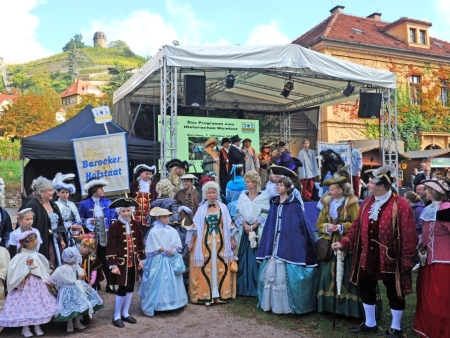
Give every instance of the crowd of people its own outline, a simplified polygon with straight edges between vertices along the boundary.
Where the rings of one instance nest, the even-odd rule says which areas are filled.
[[[0,303],[0,327],[22,327],[22,336],[44,335],[40,325],[53,321],[67,321],[67,332],[85,329],[91,322],[93,314],[103,308],[101,290],[116,295],[112,324],[120,328],[138,322],[129,312],[136,282],[141,281],[138,292],[143,314],[152,317],[157,312],[179,309],[190,303],[210,305],[230,302],[238,296],[257,297],[259,309],[279,314],[302,314],[314,311],[329,312],[364,320],[360,326],[349,329],[353,333],[378,333],[377,321],[383,310],[378,280],[385,284],[392,320],[386,338],[403,337],[402,320],[406,295],[412,293],[412,269],[418,269],[417,302],[414,330],[421,337],[450,337],[445,306],[450,299],[450,292],[439,280],[450,276],[448,241],[450,229],[450,190],[447,181],[426,177],[419,183],[425,187],[426,205],[414,191],[400,197],[393,187],[396,179],[395,168],[388,166],[366,171],[370,196],[361,202],[351,183],[358,182],[362,167],[360,155],[352,149],[352,168],[345,167],[340,155],[331,150],[321,153],[322,185],[326,190],[320,201],[321,210],[316,223],[310,225],[303,202],[312,200],[312,189],[319,173],[315,152],[309,148],[310,142],[305,139],[298,157],[293,157],[281,141],[273,152],[271,146],[263,142],[259,154],[252,148],[250,138],[240,147],[240,136],[221,140],[222,148],[216,152],[217,140],[211,137],[204,145],[202,179],[189,173],[189,163],[176,158],[166,164],[169,176],[155,184],[156,167],[140,163],[133,169],[137,179],[130,184],[130,195],[112,201],[105,196],[106,180],[92,178],[82,187],[87,197],[78,203],[71,201],[76,189],[71,182],[38,177],[32,184],[33,194],[24,201],[18,213],[15,231],[8,214],[0,209],[0,298],[7,293],[4,303]],[[324,248],[332,254],[321,255],[319,241],[327,243]]]

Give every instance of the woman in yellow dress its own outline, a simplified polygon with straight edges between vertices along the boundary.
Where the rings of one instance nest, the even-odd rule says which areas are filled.
[[[194,223],[190,229],[186,242],[189,243],[190,257],[189,296],[192,303],[196,303],[210,305],[213,303],[220,303],[227,302],[236,297],[236,290],[235,286],[236,276],[236,271],[232,272],[232,263],[235,259],[234,250],[236,246],[236,239],[234,238],[236,231],[226,206],[218,200],[220,189],[219,185],[215,182],[207,182],[202,188],[204,201],[201,203],[194,217]]]

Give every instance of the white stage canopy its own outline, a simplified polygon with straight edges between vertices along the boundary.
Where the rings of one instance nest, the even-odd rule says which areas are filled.
[[[121,87],[114,94],[114,105],[127,96],[128,102],[160,103],[160,74],[165,60],[167,67],[178,67],[178,104],[182,104],[182,76],[186,74],[197,75],[206,75],[206,107],[225,108],[239,108],[251,111],[290,111],[319,105],[325,102],[342,102],[348,100],[342,93],[349,80],[356,88],[353,95],[358,95],[360,87],[367,86],[396,89],[396,75],[392,72],[370,68],[325,55],[293,44],[287,45],[239,46],[165,46]],[[294,83],[294,88],[288,98],[279,95],[289,76]],[[234,88],[228,90],[225,86],[225,78],[231,69],[236,78]]]

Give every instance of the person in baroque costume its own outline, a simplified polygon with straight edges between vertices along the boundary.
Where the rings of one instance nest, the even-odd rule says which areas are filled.
[[[146,221],[150,208],[151,202],[156,199],[156,186],[153,182],[153,177],[157,171],[156,166],[149,166],[145,164],[138,164],[134,169],[134,174],[139,176],[136,181],[132,182],[130,185],[130,197],[135,199],[139,204],[139,205],[136,209],[134,217],[135,217],[135,221],[141,224],[144,237],[149,229],[147,226]]]
[[[420,217],[422,221],[422,234],[420,238],[418,250],[422,262],[418,272],[417,285],[417,303],[413,328],[415,333],[421,337],[450,337],[450,317],[447,306],[450,302],[450,290],[447,283],[450,278],[450,190],[448,182],[436,179],[430,179],[422,181],[426,188],[425,192],[431,204],[426,207]]]
[[[230,147],[231,141],[229,138],[222,138],[221,143],[222,148],[221,148],[219,152],[220,162],[220,183],[221,191],[224,192],[229,179],[229,173],[231,169],[231,167],[229,163],[228,155]]]
[[[190,280],[189,287],[189,297],[191,302],[208,305],[215,303],[221,303],[228,302],[236,297],[236,269],[232,268],[235,259],[234,250],[236,246],[236,240],[234,237],[236,230],[231,220],[227,207],[222,203],[218,199],[220,188],[218,184],[214,182],[207,182],[203,187],[203,195],[204,201],[200,205],[194,217],[194,223],[190,229],[186,241],[189,247],[191,253],[190,258],[189,276]]]
[[[175,193],[179,190],[184,188],[183,183],[181,177],[187,173],[189,172],[189,163],[186,161],[182,161],[178,159],[172,159],[166,163],[166,168],[170,173],[168,177],[168,178],[171,183],[173,187],[173,193]]]
[[[84,229],[86,233],[94,232],[97,243],[97,255],[102,263],[102,268],[106,278],[106,292],[111,293],[115,293],[115,289],[111,281],[111,273],[106,260],[107,232],[110,226],[117,218],[116,212],[112,209],[109,208],[111,201],[104,197],[104,187],[108,185],[107,181],[103,179],[92,178],[85,183],[82,189],[88,193],[88,197],[81,201],[78,206],[80,216],[84,225]]]
[[[294,196],[294,184],[290,178],[297,175],[294,171],[284,166],[272,165],[271,170],[276,175],[280,175],[276,188],[277,195],[271,199],[270,209],[265,224],[263,232],[258,245],[257,259],[261,262],[259,274],[258,293],[258,307],[266,311],[271,311],[278,314],[284,314],[288,313],[297,314],[311,312],[317,308],[317,261],[315,251],[315,244],[316,238],[314,232],[305,215],[299,199]]]
[[[246,161],[244,150],[240,148],[241,142],[241,138],[238,136],[240,135],[236,135],[231,138],[231,145],[229,149],[228,154],[229,165],[230,171],[228,171],[228,178],[227,180],[228,182],[234,178],[234,176],[232,172],[233,165],[240,165],[244,166],[245,164],[245,159]]]
[[[405,304],[405,295],[412,293],[412,282],[411,271],[415,264],[413,260],[417,243],[415,225],[413,212],[407,201],[392,190],[397,174],[395,168],[387,164],[377,169],[372,169],[364,172],[370,176],[368,186],[371,196],[365,199],[361,206],[357,217],[353,222],[345,237],[339,242],[332,243],[332,248],[353,252],[352,265],[350,276],[350,281],[357,286],[358,292],[363,304],[365,315],[365,321],[358,327],[349,330],[354,333],[375,333],[379,331],[376,319],[377,286],[378,280],[382,280],[386,288],[392,319],[390,329],[386,331],[386,338],[394,338],[403,336],[401,321]]]
[[[245,181],[243,175],[243,165],[235,165],[232,167],[233,179],[228,182],[225,193],[226,197],[227,206],[231,217],[233,221],[237,213],[237,201],[242,191],[246,190]]]
[[[163,208],[172,212],[170,217],[169,224],[177,227],[181,224],[180,217],[178,212],[178,208],[177,201],[173,198],[174,194],[171,183],[168,179],[163,179],[157,183],[156,187],[156,191],[159,197],[151,203],[150,209],[157,207]],[[150,228],[157,219],[149,214],[147,216],[147,223]]]
[[[302,187],[302,199],[306,202],[311,201],[313,194],[315,177],[319,175],[318,167],[317,163],[316,154],[314,150],[309,149],[310,143],[306,138],[303,142],[303,148],[299,151],[298,155],[298,159],[302,162],[303,165],[300,169],[300,175]]]
[[[237,202],[237,209],[238,213],[235,219],[235,224],[239,232],[238,255],[237,292],[238,295],[250,296],[257,297],[257,292],[259,270],[256,258],[258,239],[261,237],[270,205],[270,198],[266,191],[260,191],[261,187],[261,181],[260,177],[256,171],[249,171],[244,176],[247,191],[241,193]]]
[[[74,185],[70,183],[66,183],[63,181],[53,181],[53,182],[58,198],[55,202],[59,209],[66,229],[66,234],[68,242],[68,247],[75,247],[79,250],[82,235],[83,235],[82,221],[79,214],[78,209],[74,202],[69,200],[70,195],[72,195],[77,191]],[[71,175],[75,176],[72,174],[67,174]]]
[[[324,195],[328,191],[329,187],[323,184],[324,182],[333,176],[336,171],[337,173],[338,168],[345,165],[345,163],[342,159],[340,155],[330,148],[326,150],[322,150],[319,155],[321,156],[321,180],[320,182],[323,189],[322,191]]]
[[[137,201],[131,198],[119,198],[110,204],[110,209],[115,209],[118,215],[118,220],[110,225],[108,233],[108,240],[106,250],[106,257],[108,266],[111,270],[111,282],[118,287],[116,294],[114,313],[112,321],[115,327],[124,328],[124,321],[133,324],[137,323],[136,319],[129,314],[129,310],[133,295],[135,282],[139,281],[140,274],[139,273],[143,266],[143,262],[146,257],[142,231],[140,225],[132,219],[133,209],[139,205]]]
[[[353,190],[350,184],[348,183],[350,175],[343,167],[338,167],[331,178],[326,179],[323,183],[323,187],[329,187],[329,189],[322,197],[321,202],[323,206],[317,221],[316,226],[321,238],[327,239],[333,242],[339,242],[348,231],[352,223],[356,218],[359,210],[358,197],[353,194]],[[319,262],[318,306],[318,312],[333,312],[350,317],[360,318],[364,319],[364,313],[362,304],[357,292],[356,286],[350,283],[350,272],[352,261],[352,253],[350,251],[345,254],[344,261],[344,271],[342,281],[340,296],[335,296],[334,289],[336,281],[335,270],[335,266],[336,262],[334,257],[327,261],[323,261]],[[381,316],[382,306],[381,297],[377,288],[377,301],[376,301],[378,318]],[[334,311],[333,297],[336,297],[336,307]]]
[[[246,172],[251,171],[255,171],[259,172],[260,166],[256,151],[255,150],[251,145],[251,141],[248,137],[242,141],[243,145],[242,149],[244,153],[246,158],[244,170]]]
[[[155,311],[165,311],[174,310],[186,306],[188,302],[187,294],[184,286],[182,274],[184,267],[181,256],[182,244],[181,239],[177,231],[168,225],[170,212],[164,208],[154,207],[150,212],[151,216],[156,218],[153,226],[149,232],[145,243],[146,259],[144,263],[144,271],[139,292],[141,299],[141,306],[145,315],[153,317]]]
[[[219,153],[215,149],[219,141],[213,137],[207,140],[204,144],[202,158],[203,156],[202,166],[204,175],[213,172],[216,174],[215,177],[216,182],[219,183],[220,165],[220,160]]]
[[[259,164],[260,168],[259,174],[261,178],[261,186],[264,187],[268,180],[268,176],[269,170],[271,163],[271,154],[270,150],[271,146],[267,143],[263,143],[260,148],[260,152],[258,155]]]

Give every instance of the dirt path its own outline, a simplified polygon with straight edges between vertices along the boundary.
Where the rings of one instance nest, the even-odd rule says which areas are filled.
[[[86,330],[82,331],[76,330],[73,334],[66,333],[66,323],[51,323],[41,326],[47,337],[57,337],[73,335],[80,337],[107,337],[114,338],[118,337],[137,338],[151,337],[166,338],[182,337],[191,338],[198,338],[217,337],[226,338],[249,337],[267,338],[290,337],[305,337],[289,331],[259,324],[253,319],[242,318],[227,312],[225,305],[208,306],[188,304],[189,306],[179,310],[167,312],[159,312],[153,317],[146,317],[142,312],[140,306],[140,300],[137,294],[138,284],[135,290],[130,312],[139,322],[133,325],[125,322],[126,328],[117,328],[111,323],[114,309],[114,296],[103,291],[98,292],[104,301],[105,308],[94,315],[93,320]],[[0,336],[7,337],[21,337],[21,328],[5,328]]]

